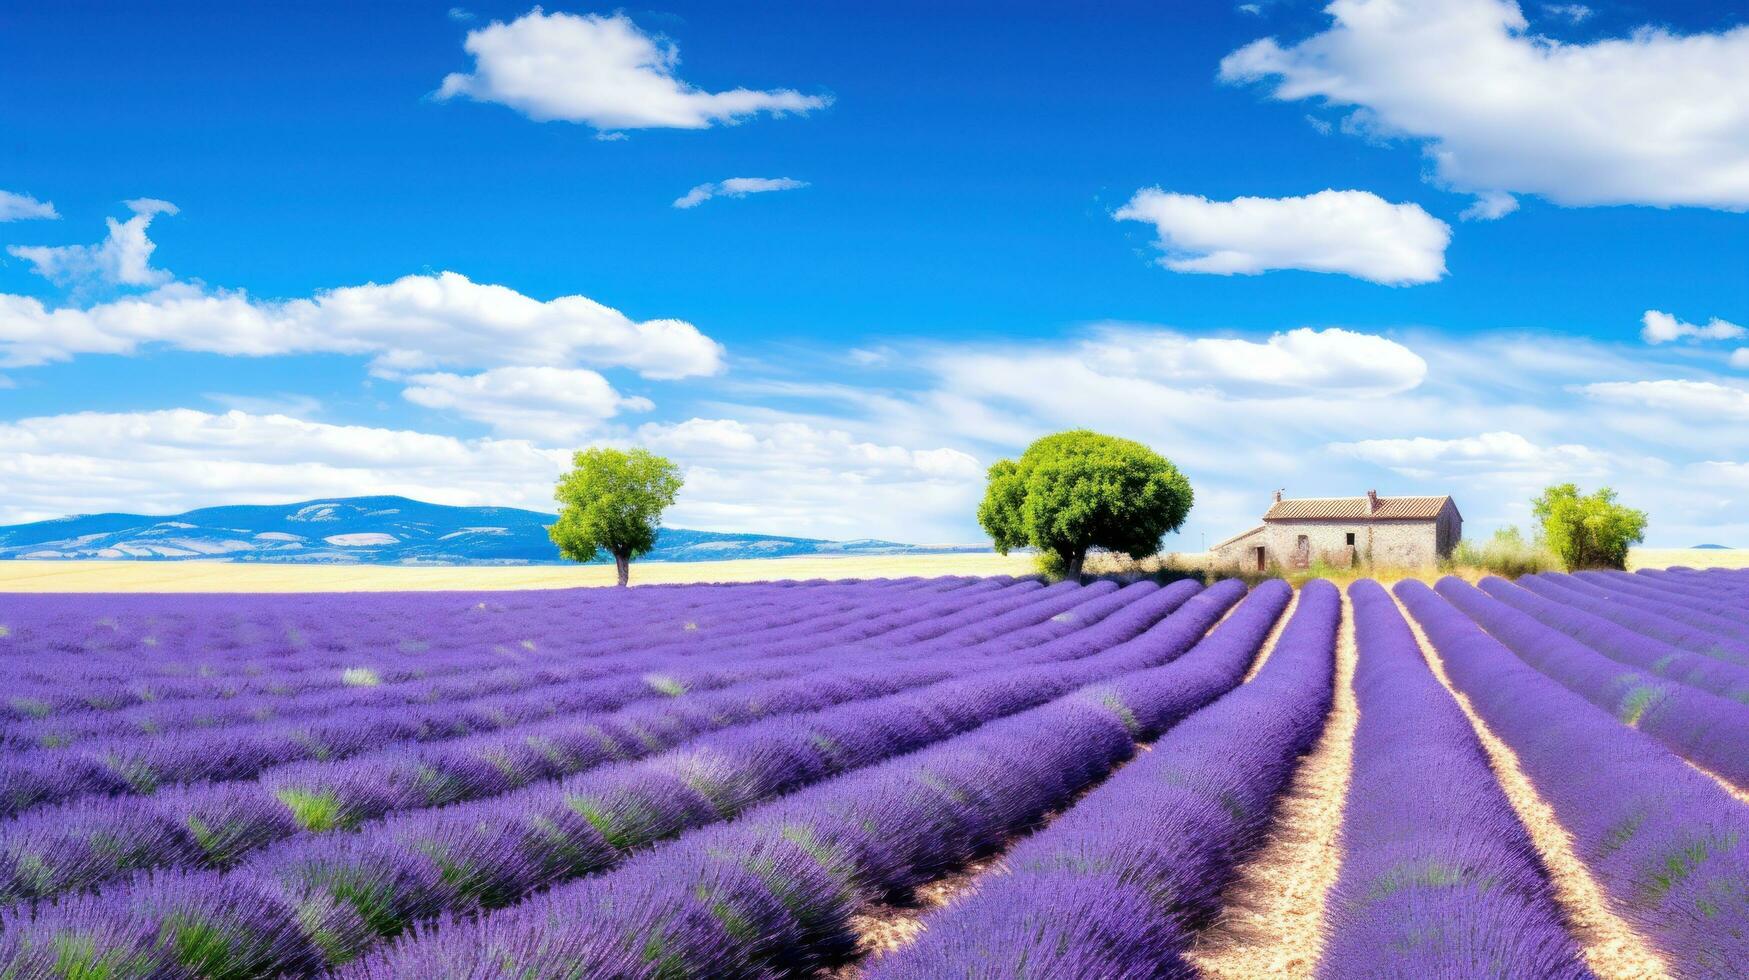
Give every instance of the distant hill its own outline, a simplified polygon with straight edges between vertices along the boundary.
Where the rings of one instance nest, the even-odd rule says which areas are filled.
[[[290,504],[212,507],[170,516],[96,513],[0,528],[0,559],[211,560],[294,563],[446,564],[543,564],[563,561],[544,530],[554,515],[514,508],[446,506],[395,496],[373,496],[314,500]],[[870,539],[846,541],[663,528],[647,561],[698,561],[836,554],[897,554],[987,550],[976,547],[927,547]]]
[[[1691,546],[1690,550],[1735,550],[1729,546],[1717,544],[1700,544]]]

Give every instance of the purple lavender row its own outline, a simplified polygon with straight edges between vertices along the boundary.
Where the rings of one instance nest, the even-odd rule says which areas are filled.
[[[1671,750],[1739,786],[1749,786],[1749,706],[1618,663],[1458,579],[1449,576],[1438,583],[1437,592],[1530,665],[1575,692],[1628,726],[1646,732]]]
[[[1354,741],[1352,774],[1343,816],[1340,874],[1327,900],[1320,978],[1476,977],[1590,978],[1564,922],[1531,840],[1511,806],[1467,717],[1430,671],[1414,637],[1388,593],[1378,583],[1362,579],[1349,587],[1359,657],[1354,681],[1359,719]]]
[[[1620,663],[1743,703],[1749,703],[1749,668],[1687,651],[1646,635],[1621,628],[1619,624],[1573,606],[1554,602],[1492,575],[1479,582],[1480,588],[1496,599]]]
[[[1271,657],[1255,678],[1172,728],[1145,754],[1007,855],[1008,873],[994,877],[968,899],[931,917],[917,944],[873,963],[869,980],[934,977],[1195,977],[1183,957],[1192,931],[1211,916],[1235,864],[1264,834],[1275,797],[1319,732],[1333,694],[1333,658],[1341,602],[1333,585],[1309,582]]]
[[[146,702],[199,697],[216,693],[231,697],[253,691],[283,697],[310,689],[337,688],[344,682],[338,665],[357,666],[361,655],[355,652],[318,672],[304,664],[291,673],[264,679],[257,677],[212,682],[198,676],[170,683],[115,682],[105,686],[62,664],[35,688],[7,669],[12,716],[25,717],[74,711],[110,711]],[[416,647],[412,656],[403,651],[370,654],[370,661],[382,665],[373,681],[413,680],[439,673],[455,673],[504,659],[500,653],[436,657]],[[555,652],[570,656],[591,650],[609,650],[686,636],[678,619],[658,635],[637,636],[652,631],[648,623],[638,621],[626,627],[609,624],[588,632],[586,641],[574,639],[576,622],[553,626],[560,642]],[[787,598],[777,589],[763,601],[738,604],[726,598],[720,610],[735,613],[737,619],[753,613],[796,608],[793,591]],[[840,598],[831,607],[856,615],[858,603]],[[511,656],[525,656],[524,652],[499,646]],[[479,651],[494,650],[493,646],[478,643]],[[756,600],[757,595],[743,594],[745,600]],[[685,627],[697,626],[694,620],[686,620]],[[903,593],[895,589],[895,599],[903,599]]]
[[[1740,604],[1749,597],[1749,577],[1742,574],[1741,570],[1711,569],[1705,571],[1681,567],[1673,567],[1664,569],[1641,569],[1634,573],[1644,579],[1666,587],[1697,595],[1716,597],[1731,597]]]
[[[199,659],[210,677],[245,671],[265,659],[319,662],[324,656],[397,649],[408,636],[442,645],[474,628],[513,623],[532,625],[554,635],[577,622],[600,622],[625,631],[666,623],[703,608],[802,593],[764,584],[738,593],[705,588],[692,596],[670,595],[660,601],[640,590],[636,599],[615,596],[610,603],[573,591],[540,602],[472,602],[477,594],[295,597],[227,596],[171,597],[75,596],[31,597],[62,607],[55,622],[19,622],[19,613],[29,611],[29,602],[9,603],[7,618],[13,622],[2,650],[8,655],[50,655],[56,663],[83,671],[86,680],[99,680],[112,670],[114,679],[125,680],[162,673],[178,676],[182,659]],[[201,625],[209,635],[194,649],[171,628],[179,621]],[[140,606],[134,622],[117,613],[117,605]],[[300,614],[288,622],[282,606],[295,601]],[[92,636],[75,637],[78,632],[103,632],[103,642]],[[851,590],[808,590],[818,595]],[[57,675],[46,671],[40,679],[53,682]],[[141,663],[141,653],[162,659]]]
[[[291,725],[265,723],[211,732],[182,733],[176,740],[147,737],[98,740],[76,749],[17,754],[0,764],[0,776],[8,790],[0,799],[0,811],[13,815],[35,806],[87,795],[153,792],[162,785],[206,779],[238,779],[290,761],[339,758],[395,740],[438,740],[511,726],[558,712],[606,710],[636,699],[685,689],[687,682],[646,651],[643,655],[614,657],[603,671],[585,667],[560,673],[596,674],[555,693],[566,696],[555,705],[552,691],[538,687],[506,704],[481,705],[483,711],[466,714],[465,705],[433,704],[404,705],[400,712],[358,711]],[[714,655],[743,660],[762,634],[726,636]],[[1025,589],[1017,596],[970,607],[972,613],[1025,606],[1032,596]],[[721,680],[707,674],[692,683],[719,686],[748,678],[744,670]],[[929,627],[950,630],[957,621],[950,618]],[[914,608],[900,613],[902,622],[918,617]]]
[[[4,861],[0,861],[0,897],[9,901],[87,888],[138,868],[199,865],[227,867],[247,852],[303,832],[352,827],[387,813],[497,796],[523,786],[522,799],[551,799],[563,790],[541,784],[618,759],[636,758],[671,748],[701,734],[778,715],[809,711],[947,680],[968,667],[995,669],[1009,659],[975,652],[958,662],[939,657],[911,666],[854,667],[786,681],[750,684],[608,715],[563,720],[512,736],[484,737],[417,754],[395,748],[340,764],[293,766],[256,782],[190,788],[162,795],[149,803],[122,799],[40,810],[3,826]],[[1199,591],[1193,583],[1180,583],[1164,591],[1142,583],[1089,601],[1075,611],[1095,625],[1068,636],[1058,636],[1059,622],[1013,633],[1014,650],[1057,636],[1023,658],[1044,661],[1082,657],[1138,633]]]
[[[386,786],[398,786],[406,796],[418,788],[423,796],[437,796],[428,806],[449,801],[438,789],[425,786],[430,769],[441,773],[457,767],[472,773],[487,760],[504,769],[531,753],[547,754],[529,745],[540,746],[546,740],[574,740],[580,730],[586,730],[593,719],[562,719],[545,726],[512,725],[491,711],[481,716],[481,726],[505,736],[495,740],[488,732],[439,751],[432,758],[390,749],[347,770],[360,777],[370,775]],[[154,789],[144,779],[158,779],[157,771],[120,754],[86,771],[73,769],[65,760],[48,760],[32,769],[29,765],[8,765],[7,803],[16,807],[86,790],[90,796],[117,789]],[[656,677],[632,676],[585,691],[599,710],[642,698],[674,697],[687,690],[688,681],[705,690],[782,674],[784,662],[772,664],[746,659],[741,648],[727,648],[728,668],[701,675],[676,672]],[[207,746],[211,754],[189,753],[187,739],[165,745],[166,758],[181,758],[206,767],[200,774],[213,776],[223,764],[235,768],[253,762],[255,772],[265,772],[270,757],[243,755],[224,732],[217,746]],[[261,796],[322,796],[327,767],[290,768],[251,793]],[[346,740],[346,746],[382,744],[423,724],[423,710],[410,714],[384,714],[359,737]],[[255,747],[276,747],[299,758],[309,758],[312,747],[330,748],[321,743],[295,739],[288,742],[262,742]],[[1035,620],[1075,603],[1076,594],[1055,590],[1054,599],[1033,614]],[[1041,642],[1065,627],[1054,627],[1015,636],[1020,642]],[[814,669],[830,659],[819,656],[791,664],[793,672]],[[444,728],[433,735],[464,735]],[[998,616],[1018,629],[1021,621]],[[1090,588],[1087,595],[1098,595],[1099,588]],[[645,741],[652,736],[635,730]]]
[[[83,663],[67,664],[65,656],[46,657],[48,665],[40,672],[46,676],[32,685],[31,659],[6,660],[9,696],[15,713],[41,715],[80,711],[107,711],[145,702],[258,693],[283,697],[316,687],[337,687],[341,684],[340,665],[355,666],[364,658],[376,666],[371,679],[377,683],[403,681],[473,669],[476,663],[484,665],[503,658],[473,656],[431,655],[422,642],[400,649],[389,647],[366,655],[352,651],[333,665],[322,665],[323,657],[314,655],[298,658],[292,669],[275,671],[268,676],[226,676],[215,679],[200,675],[152,681],[140,679],[140,669],[127,678],[109,681]],[[623,636],[636,630],[610,628],[599,632]],[[145,658],[135,655],[135,668]]]
[[[1551,602],[1562,604],[1608,620],[1641,635],[1647,636],[1681,649],[1743,667],[1749,667],[1749,645],[1741,644],[1647,609],[1630,607],[1593,594],[1582,592],[1536,575],[1518,578],[1514,584]]]
[[[209,702],[175,703],[159,708],[151,733],[136,733],[135,737],[149,740],[189,728],[213,730],[222,727],[221,717],[238,726],[259,725],[284,718],[317,713],[322,709],[372,713],[400,705],[444,705],[466,710],[455,701],[504,694],[573,681],[585,681],[628,671],[659,672],[674,663],[686,663],[680,656],[695,657],[706,651],[720,656],[724,646],[741,650],[763,643],[767,651],[802,648],[800,644],[770,644],[767,637],[787,638],[798,631],[824,641],[865,638],[871,620],[879,627],[893,625],[894,619],[881,620],[876,614],[895,611],[901,624],[921,616],[956,610],[951,606],[899,600],[890,604],[872,604],[847,616],[832,613],[812,618],[785,612],[748,624],[748,631],[711,636],[703,650],[666,644],[633,651],[609,642],[614,654],[579,663],[542,663],[523,668],[502,668],[492,671],[475,670],[455,679],[405,687],[386,685],[363,688],[353,704],[337,702],[333,692],[299,700],[282,701],[265,698],[233,698],[220,701],[224,715],[215,718]],[[65,746],[89,728],[69,728],[65,718],[42,723],[33,731],[56,746]],[[102,743],[97,755],[124,754],[131,743],[113,741]],[[333,730],[342,724],[346,716],[332,712],[317,724]],[[100,715],[91,720],[97,725],[123,720]],[[326,744],[319,733],[308,740]]]
[[[1749,638],[1749,611],[1741,607],[1740,598],[1729,594],[1698,595],[1657,580],[1620,571],[1579,571],[1572,575],[1578,581],[1613,592],[1662,603],[1706,616],[1709,622],[1716,623],[1721,631],[1728,630],[1739,639]]]
[[[1520,767],[1572,839],[1574,847],[1604,890],[1614,911],[1631,924],[1662,954],[1674,974],[1685,977],[1740,977],[1742,964],[1749,961],[1749,812],[1712,780],[1687,765],[1644,733],[1624,726],[1519,659],[1431,589],[1418,582],[1402,582],[1394,588],[1436,648],[1448,674],[1491,730],[1514,750]]]
[[[632,617],[625,621],[605,623],[584,633],[585,641],[575,639],[577,618],[553,622],[537,632],[557,639],[561,652],[574,653],[580,645],[606,647],[616,642],[648,642],[639,635],[656,630],[663,638],[679,634],[683,624],[692,628],[710,612],[732,627],[750,611],[795,607],[799,591],[772,588],[761,592],[720,597],[716,606],[687,603],[687,615]],[[54,709],[69,710],[86,701],[109,710],[146,700],[204,694],[206,683],[224,685],[223,693],[238,694],[249,679],[209,681],[201,677],[187,678],[175,684],[153,686],[134,680],[139,674],[140,656],[134,655],[126,685],[104,687],[80,670],[80,664],[67,665],[64,657],[52,661],[54,668],[46,671],[41,683],[59,694],[58,699],[36,699],[27,713],[38,714]],[[409,675],[433,671],[433,659],[448,660],[448,656],[426,651],[424,641],[408,646],[386,645],[375,651],[352,651],[336,656],[327,670],[343,664],[356,665],[360,656],[403,662]],[[484,651],[495,646],[485,641],[499,639],[510,641],[501,633],[507,625],[500,621],[455,622],[452,618],[441,636],[447,649],[462,645],[457,637],[486,631],[488,635],[471,645]],[[326,643],[335,638],[346,637],[355,624],[338,616],[317,640]],[[832,601],[836,608],[855,609],[854,595],[862,594],[840,589]],[[295,662],[299,671],[307,671],[312,663],[321,663],[324,658],[306,649]],[[11,687],[16,701],[32,702],[13,669],[6,671],[15,675]],[[420,624],[417,628],[429,628],[431,624],[415,619],[416,605],[399,626],[405,631],[409,620]],[[526,656],[522,650],[496,643],[496,647],[512,656]],[[511,625],[526,637],[528,622],[516,621]],[[289,685],[273,693],[283,695],[297,688]],[[65,703],[70,694],[78,699],[71,704]],[[72,692],[67,691],[71,681],[77,681]],[[9,666],[18,662],[8,657]]]
[[[705,796],[717,787],[790,786],[913,748],[1040,700],[1037,689],[1066,669],[1005,673],[1006,683],[950,683],[922,692],[792,720],[780,718],[670,756],[666,762],[614,768],[572,784],[572,793],[506,799],[493,806],[471,806],[430,814],[423,835],[415,823],[388,824],[366,836],[317,840],[272,852],[233,874],[160,875],[90,898],[67,898],[29,918],[18,911],[0,919],[0,934],[10,938],[20,962],[42,950],[97,944],[116,936],[157,936],[167,923],[200,918],[211,932],[245,936],[227,955],[227,966],[237,975],[308,971],[310,955],[339,960],[415,917],[484,900],[491,881],[513,881],[518,874],[570,877],[618,862],[626,847],[724,816]],[[1149,649],[1129,645],[1131,660],[1164,657],[1188,627],[1207,628],[1244,590],[1230,582],[1192,600],[1149,634]],[[233,896],[245,881],[254,901],[233,901],[220,911],[204,903],[203,892],[224,885]],[[301,959],[260,959],[306,927]],[[1155,605],[1196,588],[1162,590],[1131,605]],[[1105,670],[1118,669],[1117,657],[1099,655]],[[584,795],[582,808],[567,804],[568,795]],[[717,767],[698,773],[696,765],[715,761]],[[127,950],[102,947],[106,954],[131,955]],[[1088,652],[1106,646],[1094,638]]]
[[[1540,578],[1553,581],[1570,591],[1626,606],[1634,609],[1652,612],[1684,623],[1718,637],[1740,645],[1745,641],[1745,630],[1741,624],[1711,612],[1673,601],[1668,596],[1622,588],[1573,575],[1543,574]]]
[[[1265,583],[1193,650],[1163,667],[1118,675],[1114,680],[1070,690],[1066,696],[916,752],[760,807],[727,826],[703,830],[634,860],[614,874],[550,891],[524,904],[469,921],[452,918],[340,973],[345,977],[606,976],[706,976],[728,978],[805,975],[846,958],[852,950],[851,918],[873,901],[900,894],[1004,843],[1133,755],[1138,741],[1152,737],[1236,684],[1291,593],[1283,583]]]

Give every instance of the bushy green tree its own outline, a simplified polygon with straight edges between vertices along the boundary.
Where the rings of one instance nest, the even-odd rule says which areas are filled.
[[[1140,443],[1081,429],[1043,437],[1031,444],[1018,460],[1002,459],[990,468],[986,495],[978,510],[978,519],[1000,553],[1027,546],[1038,549],[1046,570],[1078,579],[1090,548],[1099,547],[1141,558],[1157,553],[1162,535],[1180,528],[1193,503],[1193,491],[1188,481],[1171,462]]]
[[[684,482],[675,463],[640,448],[629,451],[601,448],[574,453],[573,468],[559,479],[554,494],[560,508],[558,521],[547,532],[565,558],[588,563],[604,550],[614,557],[620,587],[629,584],[629,562],[654,548],[662,511],[673,503]]]
[[[1643,540],[1647,517],[1645,513],[1618,503],[1616,492],[1605,486],[1588,495],[1582,495],[1575,484],[1568,483],[1548,487],[1533,503],[1533,514],[1540,523],[1542,542],[1570,570],[1585,568],[1625,568],[1629,548]]]

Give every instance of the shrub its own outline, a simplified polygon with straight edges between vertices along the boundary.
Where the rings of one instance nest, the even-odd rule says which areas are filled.
[[[1516,526],[1508,526],[1496,530],[1493,536],[1483,544],[1478,545],[1469,541],[1461,541],[1454,551],[1450,562],[1451,566],[1461,569],[1476,569],[1509,578],[1515,578],[1525,575],[1557,570],[1561,563],[1557,556],[1538,542],[1527,541]]]

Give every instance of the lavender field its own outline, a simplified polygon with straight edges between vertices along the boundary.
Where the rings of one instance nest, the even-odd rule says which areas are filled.
[[[1379,585],[1113,584],[960,577],[531,591],[249,595],[9,595],[0,606],[0,977],[117,980],[136,977],[571,978],[618,977],[1741,977],[1749,946],[1749,572],[1671,570]]]

